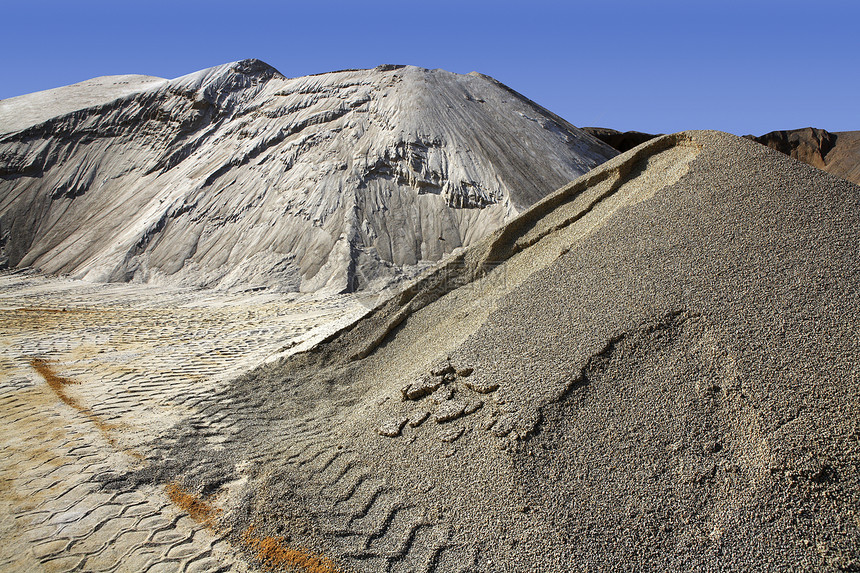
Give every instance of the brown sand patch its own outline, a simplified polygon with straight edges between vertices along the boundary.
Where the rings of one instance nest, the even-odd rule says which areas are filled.
[[[57,394],[64,403],[76,408],[80,407],[76,400],[67,396],[63,390],[63,386],[79,384],[79,382],[66,377],[62,377],[55,372],[47,360],[41,358],[33,357],[30,361],[31,366],[40,373],[49,385]]]
[[[294,570],[311,573],[337,573],[341,571],[333,561],[325,557],[303,549],[288,548],[280,537],[254,537],[253,526],[245,530],[242,535],[243,543],[256,552],[256,557],[265,569],[272,571]]]
[[[302,548],[291,548],[285,545],[283,537],[255,537],[254,526],[250,526],[241,535],[241,543],[252,551],[264,569],[271,571],[296,571],[310,573],[340,573],[341,571],[331,559]],[[217,518],[223,511],[207,501],[185,490],[175,482],[166,486],[165,490],[171,502],[177,507],[188,514],[191,518],[200,523],[215,533],[225,533],[217,524]]]
[[[83,404],[76,398],[68,394],[66,390],[67,386],[80,384],[80,382],[58,375],[47,359],[32,357],[29,361],[31,366],[44,378],[49,387],[60,401],[81,413],[98,429],[111,446],[118,448],[118,443],[111,433],[118,426],[106,422],[90,408]],[[141,459],[142,457],[138,452],[128,451],[129,454],[136,458]]]
[[[210,528],[215,529],[215,520],[222,510],[214,507],[209,503],[202,499],[192,494],[185,491],[176,483],[171,483],[164,489],[172,503],[187,513],[193,519]]]

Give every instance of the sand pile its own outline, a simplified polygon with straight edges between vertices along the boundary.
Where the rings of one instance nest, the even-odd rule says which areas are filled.
[[[744,137],[788,155],[796,159],[854,183],[860,185],[860,131],[831,132],[821,129],[808,127],[800,129],[773,131],[760,136],[746,135]],[[659,135],[634,131],[620,132],[613,129],[597,127],[582,127],[583,130],[618,150],[624,152]]]
[[[857,571],[860,566],[860,357],[860,188],[749,141],[717,132],[689,132],[658,138],[612,160],[554,194],[456,258],[450,258],[358,323],[311,351],[249,373],[200,406],[196,414],[153,445],[146,470],[103,480],[110,489],[141,482],[174,483],[223,507],[219,526],[231,530],[237,545],[250,534],[279,548],[302,548],[346,571],[769,570]],[[230,434],[212,436],[212,419]]]

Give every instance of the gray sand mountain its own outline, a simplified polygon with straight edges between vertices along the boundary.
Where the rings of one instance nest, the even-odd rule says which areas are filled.
[[[29,267],[93,281],[129,281],[222,288],[272,287],[284,290],[353,289],[415,273],[457,249],[470,245],[548,193],[616,154],[612,149],[490,78],[399,65],[288,79],[263,62],[248,60],[201,71],[171,81],[137,76],[104,78],[0,102],[0,255],[9,267]]]
[[[860,187],[744,139],[715,132],[688,132],[655,139],[610,161],[553,194],[472,247],[443,261],[363,318],[314,349],[248,373],[222,392],[191,405],[197,413],[154,443],[147,468],[135,474],[104,476],[105,488],[133,482],[177,483],[224,506],[220,524],[241,540],[243,531],[314,551],[353,571],[857,571],[860,566],[860,239]]]
[[[107,104],[115,100],[169,81],[159,77],[140,75],[118,75],[99,77],[70,85],[16,97],[0,100],[0,134],[4,135],[38,125],[56,117]]]

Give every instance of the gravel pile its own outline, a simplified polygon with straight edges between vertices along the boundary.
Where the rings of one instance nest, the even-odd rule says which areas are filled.
[[[238,532],[248,529],[326,555],[346,571],[442,571],[759,570],[860,571],[860,188],[749,141],[717,132],[689,132],[655,139],[608,162],[549,197],[456,259],[447,260],[366,318],[311,351],[259,369],[238,380],[203,411],[232,432],[209,448],[203,423],[176,428],[140,479],[178,482],[199,493],[223,492],[223,526]]]

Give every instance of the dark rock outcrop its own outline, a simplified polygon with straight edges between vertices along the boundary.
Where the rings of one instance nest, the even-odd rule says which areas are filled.
[[[627,151],[662,134],[652,134],[635,131],[620,132],[620,131],[608,128],[594,127],[583,127],[581,129],[600,140],[621,152]]]

